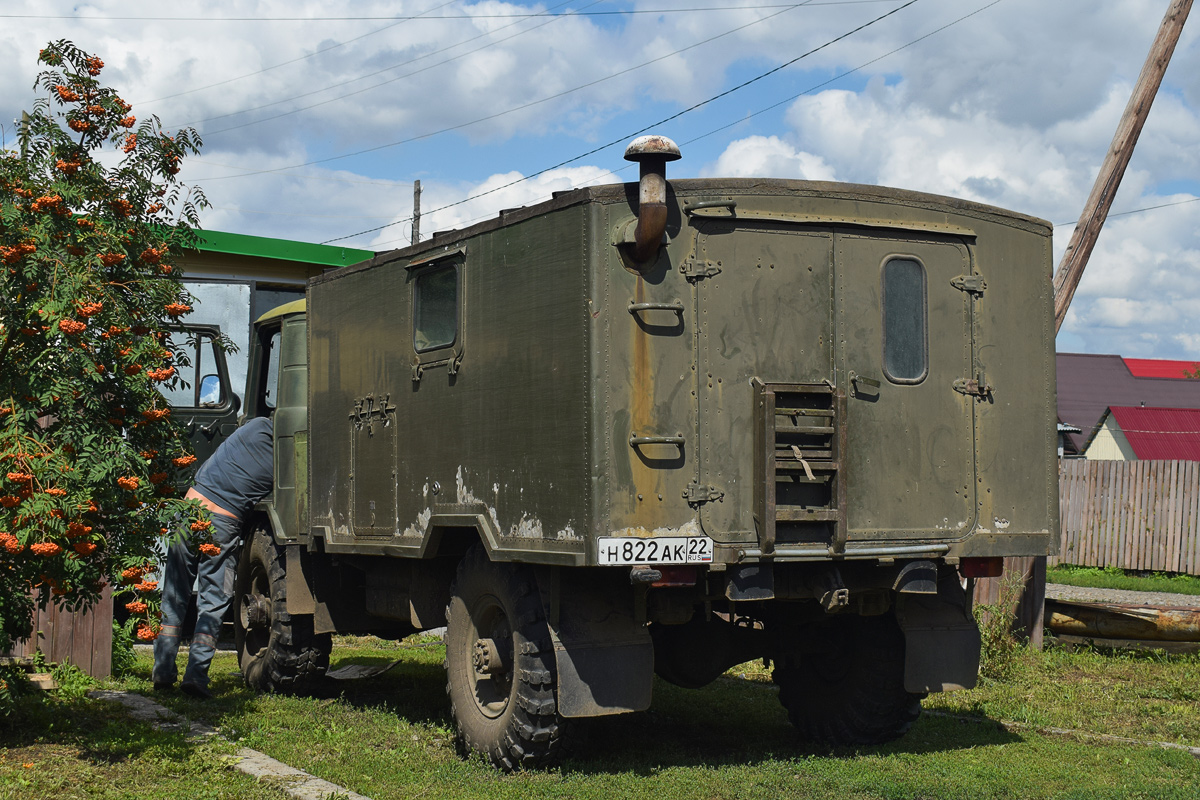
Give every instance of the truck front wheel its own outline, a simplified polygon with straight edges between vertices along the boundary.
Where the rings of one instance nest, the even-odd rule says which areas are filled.
[[[299,693],[311,690],[328,670],[332,636],[314,634],[312,615],[290,615],[287,611],[287,602],[284,549],[275,544],[269,531],[259,528],[251,535],[242,552],[235,584],[235,641],[240,667],[247,685],[259,691]]]
[[[772,675],[780,689],[779,699],[788,712],[789,719],[806,738],[834,745],[872,745],[890,741],[904,734],[919,716],[921,695],[907,692],[904,687],[905,639],[892,613],[864,618],[856,615],[832,619],[815,633],[801,634],[802,640],[785,645]]]
[[[508,771],[550,764],[560,755],[562,723],[556,708],[557,671],[555,659],[534,576],[528,568],[517,565],[492,563],[481,546],[474,545],[459,564],[447,612],[446,655],[447,689],[456,726],[459,749],[465,755],[480,754],[495,767]]]

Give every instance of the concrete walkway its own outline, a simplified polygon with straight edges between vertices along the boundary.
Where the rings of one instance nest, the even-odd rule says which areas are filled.
[[[367,797],[289,766],[258,751],[241,747],[230,760],[233,767],[260,780],[274,785],[298,800],[327,800],[332,797],[349,800],[372,800]],[[216,730],[204,724],[185,720],[161,705],[142,695],[121,691],[98,691],[89,692],[90,697],[118,702],[128,709],[131,717],[149,724],[159,730],[186,730],[186,739],[193,742],[221,736]]]
[[[1089,603],[1108,603],[1149,606],[1163,608],[1200,608],[1200,596],[1194,595],[1082,587],[1048,583],[1046,587],[1046,597],[1065,601]]]

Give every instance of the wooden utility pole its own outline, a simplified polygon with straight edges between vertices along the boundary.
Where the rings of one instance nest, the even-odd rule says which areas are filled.
[[[1054,277],[1056,333],[1060,329],[1076,289],[1106,218],[1179,37],[1193,0],[1171,0],[1170,4],[1123,115],[1085,207]]]
[[[414,193],[412,223],[410,243],[416,245],[420,239],[420,218],[421,214],[420,209],[421,185],[420,179],[414,182]]]

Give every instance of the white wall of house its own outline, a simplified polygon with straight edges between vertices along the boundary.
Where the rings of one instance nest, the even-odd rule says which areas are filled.
[[[1136,455],[1123,432],[1111,414],[1107,414],[1100,429],[1090,443],[1084,453],[1084,457],[1090,460],[1137,460]]]

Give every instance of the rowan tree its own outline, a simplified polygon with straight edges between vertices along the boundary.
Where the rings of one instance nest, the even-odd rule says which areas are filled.
[[[156,117],[139,123],[116,91],[100,83],[102,60],[64,40],[50,43],[37,58],[44,67],[33,86],[39,96],[20,122],[16,149],[0,150],[0,650],[29,635],[34,599],[79,609],[97,601],[104,581],[126,582],[139,593],[128,607],[139,616],[138,637],[152,639],[157,627],[156,581],[151,580],[157,540],[181,520],[205,525],[195,506],[177,496],[182,473],[196,460],[157,386],[177,386],[187,355],[169,350],[169,333],[191,309],[192,299],[182,287],[174,260],[196,241],[197,209],[205,205],[203,195],[177,181],[183,157],[199,152],[200,138],[189,128],[168,135]]]

